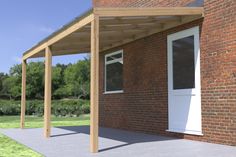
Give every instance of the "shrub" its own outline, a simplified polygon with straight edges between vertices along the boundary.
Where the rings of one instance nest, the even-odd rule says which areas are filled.
[[[90,112],[90,104],[88,100],[87,102],[83,103],[83,105],[81,107],[81,111],[83,111],[83,114],[89,114]]]
[[[81,114],[86,114],[90,113],[90,104],[88,100],[56,100],[52,101],[52,114],[56,116],[78,116]],[[20,101],[16,101],[0,100],[0,115],[19,115],[21,110],[21,108]],[[30,100],[32,101],[27,101],[26,106],[26,114],[28,115],[32,115],[43,116],[44,110],[44,105],[43,101],[39,100]]]
[[[0,115],[18,115],[20,112],[20,104],[19,102],[13,103],[9,103],[7,104],[1,101],[0,104]]]

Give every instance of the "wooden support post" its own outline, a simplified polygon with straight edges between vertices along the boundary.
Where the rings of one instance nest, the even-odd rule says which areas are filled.
[[[26,67],[27,63],[26,60],[22,60],[22,85],[21,100],[21,121],[20,126],[22,130],[25,126],[25,116],[26,100]]]
[[[48,47],[47,46],[45,53],[45,86],[44,103],[44,136],[47,138],[49,138],[51,133],[51,78],[52,60],[52,53],[50,48]]]
[[[98,151],[98,116],[99,110],[98,112],[99,106],[99,17],[95,15],[94,18],[94,19],[91,24],[91,101],[91,113],[90,132],[90,151],[93,153],[97,153]]]

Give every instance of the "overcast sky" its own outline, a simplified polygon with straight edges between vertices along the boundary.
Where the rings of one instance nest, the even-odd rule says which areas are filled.
[[[92,4],[91,0],[0,0],[0,72],[9,72],[9,68],[15,64],[19,64],[23,53],[24,52],[43,39],[72,20],[86,11],[91,8]],[[60,63],[73,63],[84,57],[86,55],[70,55],[72,56],[56,57],[53,58],[53,64]]]

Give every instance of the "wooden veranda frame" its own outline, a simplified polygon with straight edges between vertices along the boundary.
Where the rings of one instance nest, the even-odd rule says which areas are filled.
[[[99,104],[99,52],[104,51],[117,46],[122,45],[155,33],[163,31],[168,29],[203,17],[204,15],[203,7],[159,7],[157,8],[94,8],[84,15],[69,24],[47,38],[31,49],[24,53],[22,60],[22,87],[21,110],[21,128],[24,128],[25,122],[26,89],[26,72],[27,60],[30,58],[45,57],[45,85],[44,108],[44,136],[49,139],[51,132],[51,126],[50,122],[51,112],[51,78],[52,56],[70,54],[74,54],[86,51],[91,51],[91,113],[90,136],[90,150],[94,153],[98,152],[98,124],[99,126],[98,118],[99,110],[98,112]],[[167,17],[163,20],[159,19],[158,17]]]

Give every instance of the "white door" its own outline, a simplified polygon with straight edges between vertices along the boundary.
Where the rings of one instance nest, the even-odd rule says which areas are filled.
[[[199,36],[199,27],[195,27],[168,36],[168,120],[169,126],[168,131],[173,132],[185,133],[186,134],[202,135],[201,118],[201,98],[200,75],[200,59]]]

